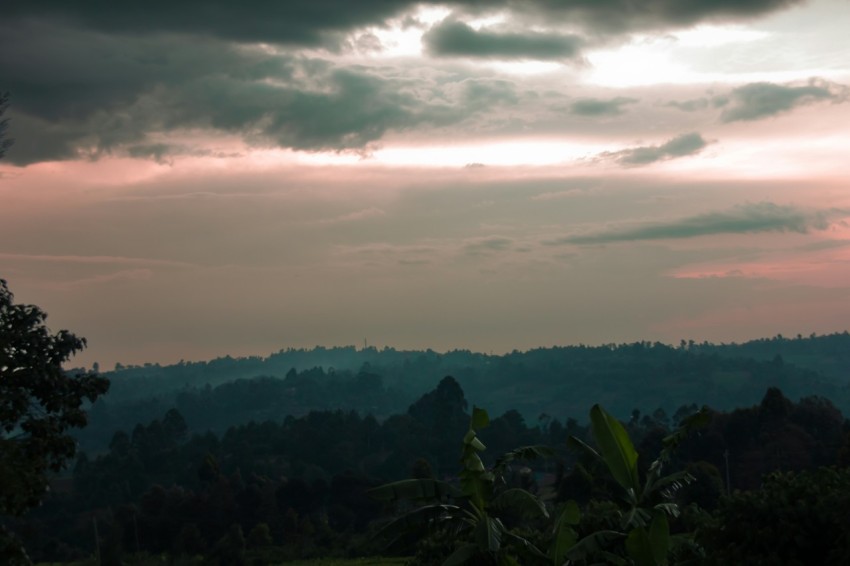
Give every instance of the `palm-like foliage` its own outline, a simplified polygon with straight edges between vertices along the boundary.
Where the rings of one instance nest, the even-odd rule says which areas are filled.
[[[370,492],[373,497],[384,502],[412,501],[421,505],[391,521],[379,534],[394,538],[413,532],[424,533],[437,528],[448,529],[458,541],[463,541],[445,561],[443,566],[453,566],[472,562],[505,565],[518,564],[517,557],[527,557],[528,561],[548,561],[546,555],[528,540],[514,533],[506,527],[502,519],[505,512],[516,513],[526,517],[549,517],[548,511],[542,501],[527,490],[508,487],[503,477],[511,461],[553,456],[554,450],[543,446],[529,446],[516,449],[499,458],[493,468],[487,468],[479,455],[486,449],[476,433],[490,423],[486,411],[477,407],[473,409],[468,431],[463,438],[459,487],[436,479],[413,479],[396,482],[377,487]]]
[[[638,467],[638,453],[622,424],[596,404],[590,414],[596,450],[575,437],[570,438],[571,444],[602,464],[620,490],[616,514],[618,529],[597,530],[579,539],[576,529],[582,520],[578,506],[573,500],[566,503],[549,529],[550,544],[545,554],[531,542],[508,529],[502,519],[506,513],[519,513],[527,517],[550,518],[546,507],[538,497],[524,489],[508,488],[503,475],[511,461],[553,456],[552,449],[540,446],[522,447],[505,454],[490,469],[485,466],[479,454],[486,449],[476,432],[487,426],[490,421],[485,410],[474,408],[469,428],[463,440],[459,486],[435,479],[412,479],[387,484],[371,490],[371,496],[386,502],[411,501],[420,505],[390,522],[380,533],[386,536],[397,537],[412,533],[424,534],[438,528],[447,529],[454,539],[462,542],[442,565],[453,566],[470,563],[508,565],[521,563],[559,566],[589,563],[644,566],[666,566],[671,548],[684,542],[682,536],[671,536],[667,517],[678,517],[678,507],[673,498],[676,491],[694,479],[685,472],[662,475],[665,466],[671,462],[673,450],[694,429],[707,423],[708,414],[705,409],[685,420],[680,428],[664,439],[662,451],[642,480]]]
[[[668,555],[673,545],[687,542],[681,537],[671,537],[668,518],[678,516],[679,510],[673,499],[675,491],[694,480],[686,471],[662,475],[665,466],[670,463],[674,449],[694,429],[705,425],[709,417],[706,408],[685,419],[679,428],[664,439],[661,454],[650,466],[645,478],[641,481],[638,466],[638,454],[622,424],[596,404],[590,412],[593,435],[598,451],[575,437],[570,437],[570,444],[603,464],[620,489],[618,516],[620,529],[594,532],[559,554],[568,563],[582,562],[594,558],[613,564],[631,564],[653,566],[667,564]],[[620,544],[625,548],[625,556],[617,552]]]

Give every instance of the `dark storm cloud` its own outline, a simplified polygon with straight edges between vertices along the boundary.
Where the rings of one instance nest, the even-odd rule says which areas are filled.
[[[73,129],[64,124],[53,124],[16,111],[13,105],[9,112],[11,119],[9,128],[15,139],[14,147],[4,156],[4,161],[18,165],[23,165],[49,159],[59,160],[76,158],[81,156],[76,146],[86,136],[82,131]],[[12,103],[17,102],[13,97]]]
[[[299,56],[294,46],[342,48],[353,43],[345,34],[407,15],[421,3],[410,0],[374,0],[354,3],[346,0],[254,0],[236,4],[222,0],[151,1],[142,4],[101,1],[6,0],[0,22],[0,87],[12,93],[10,133],[18,142],[5,158],[19,165],[47,159],[94,158],[102,154],[150,145],[149,132],[167,133],[179,128],[212,128],[240,135],[252,143],[311,150],[360,149],[392,130],[458,124],[500,105],[517,104],[521,96],[512,83],[483,79],[471,83],[454,74],[447,79],[401,78],[408,69],[388,70],[355,66],[346,71],[329,62]],[[453,28],[438,25],[429,37],[436,52],[492,57],[553,59],[578,56],[578,36],[545,32],[523,32],[521,26],[542,22],[547,26],[570,21],[570,28],[594,41],[606,35],[689,24],[702,19],[730,19],[760,15],[796,2],[773,0],[689,2],[610,0],[553,2],[549,0],[451,0],[439,3],[455,10]],[[501,11],[509,11],[512,31],[472,30],[456,19],[472,13]],[[286,55],[267,46],[260,48],[257,42],[288,46]],[[619,107],[602,105],[595,110],[603,115]],[[439,36],[455,30],[454,45]],[[579,104],[578,111],[595,111]]]
[[[347,0],[249,0],[237,3],[226,0],[149,0],[145,2],[112,2],[101,0],[82,2],[68,2],[61,0],[7,0],[3,11],[6,18],[58,19],[80,27],[115,33],[141,34],[167,32],[213,37],[243,42],[262,42],[304,45],[318,45],[326,42],[328,34],[347,31],[360,26],[380,23],[414,4],[408,0],[377,0],[354,2]]]
[[[603,158],[612,158],[624,165],[644,165],[659,161],[677,158],[695,154],[701,151],[708,143],[700,134],[693,132],[678,136],[659,146],[642,146],[616,152],[603,154]]]
[[[623,97],[619,97],[611,99],[598,99],[590,98],[577,100],[570,105],[570,112],[575,115],[584,116],[614,116],[622,114],[624,111],[622,107],[629,104],[637,103],[638,99]]]
[[[239,135],[252,144],[311,150],[359,149],[380,138],[387,130],[457,123],[499,105],[517,102],[515,87],[510,81],[482,78],[473,80],[453,75],[437,81],[424,78],[400,79],[395,69],[341,68],[327,61],[274,54],[260,49],[239,47],[224,42],[177,36],[145,37],[91,34],[43,24],[16,26],[0,24],[0,76],[12,94],[11,129],[19,142],[8,157],[12,163],[23,164],[41,160],[95,157],[131,144],[136,154],[162,160],[168,148],[152,148],[145,135],[185,128],[210,128]],[[26,59],[17,56],[14,47],[30,53]]]
[[[553,245],[562,244],[597,244],[651,240],[692,238],[701,236],[725,234],[746,234],[767,232],[780,233],[792,232],[797,233],[807,233],[813,230],[824,230],[829,227],[831,220],[836,217],[846,215],[847,211],[832,210],[820,211],[810,211],[791,206],[783,206],[768,202],[738,205],[730,210],[697,215],[667,222],[649,223],[620,227],[615,227],[593,233],[572,235],[546,243]]]
[[[368,143],[379,139],[388,129],[404,129],[424,124],[443,125],[459,122],[476,112],[491,108],[500,98],[493,98],[489,104],[482,104],[483,97],[476,97],[475,107],[466,107],[462,101],[470,89],[481,88],[466,81],[458,81],[459,100],[446,102],[423,101],[416,92],[416,84],[400,79],[389,79],[360,70],[335,68],[317,76],[322,88],[306,90],[298,84],[278,85],[261,82],[249,82],[212,76],[196,82],[173,94],[170,103],[180,110],[172,119],[172,123],[183,125],[206,125],[219,130],[240,133],[262,145],[265,140],[281,147],[309,150],[338,150],[363,148]]]
[[[12,127],[20,143],[9,157],[13,163],[23,164],[44,159],[61,159],[79,157],[82,150],[91,155],[108,150],[117,145],[141,141],[149,129],[168,126],[170,116],[176,109],[163,107],[161,99],[165,93],[180,90],[196,81],[212,75],[227,76],[247,82],[271,79],[285,80],[291,78],[292,62],[289,57],[272,57],[257,51],[250,51],[217,41],[173,36],[149,37],[125,37],[103,34],[94,34],[41,22],[32,21],[15,24],[0,22],[0,73],[5,85],[12,93]]]
[[[485,12],[508,9],[518,16],[525,16],[546,22],[568,22],[582,25],[590,31],[612,33],[690,25],[702,21],[728,21],[746,19],[802,3],[802,0],[695,0],[680,2],[665,0],[568,0],[557,2],[550,0],[455,0],[418,2],[414,0],[370,0],[354,2],[347,0],[246,0],[238,3],[226,0],[150,0],[146,2],[111,2],[104,0],[73,2],[65,0],[6,0],[3,10],[4,19],[58,19],[83,28],[117,33],[144,34],[155,32],[174,32],[246,42],[263,42],[313,46],[327,43],[329,37],[368,25],[377,25],[420,4],[443,5],[461,11]]]
[[[559,2],[552,0],[509,0],[503,3],[516,14],[523,14],[546,23],[559,22],[582,25],[588,32],[602,34],[614,34],[689,26],[704,21],[725,22],[746,20],[796,5],[803,4],[805,0],[696,0],[682,1],[660,0],[645,0],[638,2],[630,0],[568,0]]]
[[[140,144],[128,146],[127,151],[128,156],[141,159],[149,159],[161,164],[170,164],[175,156],[183,156],[206,157],[206,156],[223,158],[240,156],[236,153],[225,153],[193,148],[182,144],[160,143],[152,143],[148,144]]]
[[[790,86],[764,82],[747,84],[731,91],[728,96],[715,98],[715,105],[724,108],[721,117],[722,122],[750,121],[772,116],[792,110],[793,108],[825,100],[836,102],[847,100],[847,87],[821,80],[813,80],[805,86]]]
[[[162,163],[168,162],[169,158],[175,155],[185,154],[188,151],[186,147],[178,144],[156,143],[151,144],[140,144],[127,147],[127,152],[130,157],[151,159],[157,162]]]
[[[456,56],[491,59],[504,59],[566,60],[576,57],[583,42],[578,36],[536,32],[502,32],[485,29],[477,30],[462,22],[453,20],[444,20],[430,29],[423,37],[423,41],[430,53],[437,56]]]

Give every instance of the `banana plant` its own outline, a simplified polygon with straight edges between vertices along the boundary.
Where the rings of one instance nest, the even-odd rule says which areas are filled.
[[[480,455],[486,448],[478,437],[478,431],[490,424],[486,410],[475,407],[472,412],[469,428],[463,439],[459,487],[447,482],[434,479],[409,479],[382,485],[370,491],[372,498],[388,503],[404,500],[419,504],[419,506],[399,516],[381,530],[377,535],[397,539],[411,533],[425,533],[436,528],[448,529],[457,540],[463,541],[445,561],[442,566],[455,566],[471,563],[504,566],[518,565],[517,557],[523,557],[523,563],[549,561],[546,555],[527,539],[516,534],[506,527],[501,518],[505,512],[517,513],[528,518],[550,517],[546,507],[540,499],[526,490],[518,488],[508,488],[504,478],[508,465],[515,460],[527,460],[554,455],[554,450],[544,446],[525,446],[509,452],[497,460],[492,469],[485,466]]]
[[[662,475],[665,466],[670,463],[674,449],[693,430],[706,424],[710,415],[705,408],[684,420],[679,428],[664,439],[661,454],[650,466],[645,478],[641,479],[638,467],[638,454],[623,425],[597,404],[590,411],[593,437],[598,451],[574,436],[569,439],[570,445],[583,451],[592,458],[602,463],[620,489],[619,530],[596,531],[557,554],[568,564],[586,560],[592,557],[600,557],[610,564],[634,564],[638,566],[662,566],[668,564],[668,555],[673,545],[683,541],[670,536],[668,517],[677,517],[679,513],[678,505],[672,500],[676,491],[694,480],[686,471]],[[628,559],[609,550],[622,543]]]

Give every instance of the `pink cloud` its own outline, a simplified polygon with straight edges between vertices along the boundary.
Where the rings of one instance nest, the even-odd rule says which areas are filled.
[[[691,265],[668,272],[668,276],[679,279],[735,278],[764,279],[816,287],[835,288],[850,288],[850,240],[825,240],[822,244],[829,247],[817,249],[817,245],[802,249],[766,252],[760,258],[748,261],[725,261],[709,262]]]
[[[762,337],[770,333],[766,329],[771,328],[775,332],[788,334],[807,333],[813,330],[820,332],[832,332],[845,330],[850,313],[850,303],[844,293],[816,299],[802,300],[794,302],[784,301],[772,301],[767,303],[711,309],[694,316],[674,318],[652,325],[652,330],[668,337],[672,341],[689,336],[699,340],[720,341],[739,341]]]

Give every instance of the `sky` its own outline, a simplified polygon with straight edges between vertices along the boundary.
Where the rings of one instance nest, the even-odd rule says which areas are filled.
[[[10,92],[8,135],[16,140],[0,162],[0,271],[19,301],[42,306],[52,329],[68,328],[89,341],[73,365],[164,363],[224,356],[267,355],[283,348],[344,345],[493,352],[557,345],[688,339],[727,342],[763,337],[844,331],[850,327],[850,33],[849,0],[595,0],[453,0],[444,2],[313,0],[93,2],[6,0],[0,25],[0,92]]]

